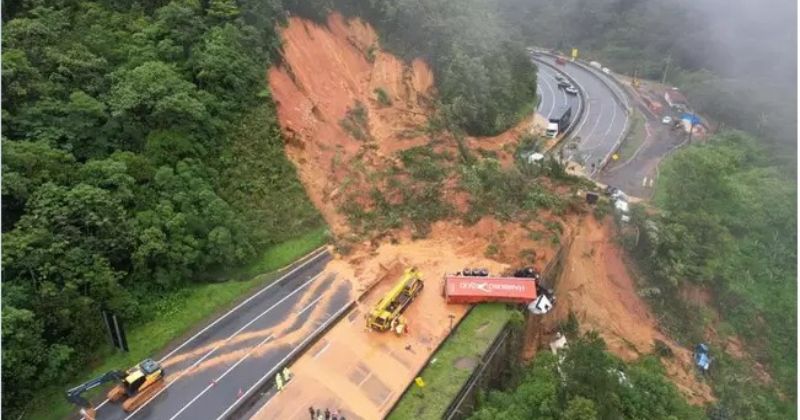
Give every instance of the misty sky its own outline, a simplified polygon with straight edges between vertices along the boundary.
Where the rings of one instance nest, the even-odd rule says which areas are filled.
[[[758,79],[770,78],[780,82],[796,85],[797,57],[797,0],[680,0],[688,10],[696,10],[700,16],[699,22],[706,22],[711,44],[715,45],[713,62],[722,64],[716,71],[729,77],[744,77]]]

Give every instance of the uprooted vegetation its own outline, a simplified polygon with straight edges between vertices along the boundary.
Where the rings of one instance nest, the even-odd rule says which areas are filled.
[[[367,141],[371,139],[368,125],[369,119],[367,110],[360,101],[356,101],[355,105],[347,110],[345,117],[340,122],[342,128],[355,138],[362,141]]]
[[[528,223],[537,219],[537,213],[544,212],[560,217],[567,211],[580,209],[580,199],[573,192],[581,184],[570,178],[555,182],[551,175],[560,173],[561,167],[556,161],[549,161],[539,166],[521,162],[517,165],[503,166],[498,159],[470,157],[467,161],[457,158],[456,153],[441,140],[397,152],[385,167],[369,170],[363,165],[353,164],[354,171],[344,185],[338,210],[345,214],[355,233],[367,235],[409,225],[414,236],[425,236],[433,222],[448,218],[459,219],[468,224],[474,224],[484,216],[491,216],[501,221]]]

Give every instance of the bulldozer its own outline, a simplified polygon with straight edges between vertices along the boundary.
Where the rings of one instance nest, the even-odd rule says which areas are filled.
[[[109,371],[103,375],[70,389],[66,393],[67,400],[81,408],[81,414],[89,420],[95,420],[95,410],[92,404],[81,395],[87,391],[108,382],[118,382],[107,394],[108,401],[116,403],[122,401],[122,407],[125,412],[130,412],[141,406],[164,387],[164,370],[159,363],[151,359],[146,359],[125,371]]]
[[[421,274],[417,269],[412,267],[406,269],[402,277],[392,289],[385,295],[380,300],[366,316],[366,323],[368,328],[381,332],[391,330],[400,335],[407,331],[407,320],[401,315],[410,304],[419,294],[422,290],[424,286]]]

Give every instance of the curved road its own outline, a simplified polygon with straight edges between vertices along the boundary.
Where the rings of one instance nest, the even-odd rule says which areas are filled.
[[[583,116],[565,143],[573,143],[577,147],[565,147],[565,158],[584,164],[588,173],[593,177],[599,170],[598,165],[615,147],[623,134],[628,122],[628,115],[625,107],[619,103],[610,87],[599,79],[609,77],[604,74],[590,70],[569,61],[558,69],[571,77],[585,96]],[[568,96],[561,90],[557,89],[554,79],[555,71],[546,64],[538,65],[540,75],[539,88],[542,99],[539,111],[545,117],[549,116],[548,106],[555,108],[560,104],[566,103],[564,97]],[[554,58],[546,55],[541,55],[533,60],[555,65]],[[577,104],[577,98],[570,103]],[[609,84],[614,83],[608,79]]]
[[[537,109],[540,114],[546,118],[554,114],[557,109],[566,104],[571,105],[574,111],[577,111],[579,96],[567,95],[563,89],[558,88],[556,78],[557,72],[552,68],[546,65],[537,65],[538,69],[537,88],[542,98]]]

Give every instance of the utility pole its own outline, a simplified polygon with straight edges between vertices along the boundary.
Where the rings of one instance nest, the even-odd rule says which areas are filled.
[[[662,78],[662,84],[665,84],[666,79],[669,67],[671,60],[671,53],[670,53],[667,58]]]

